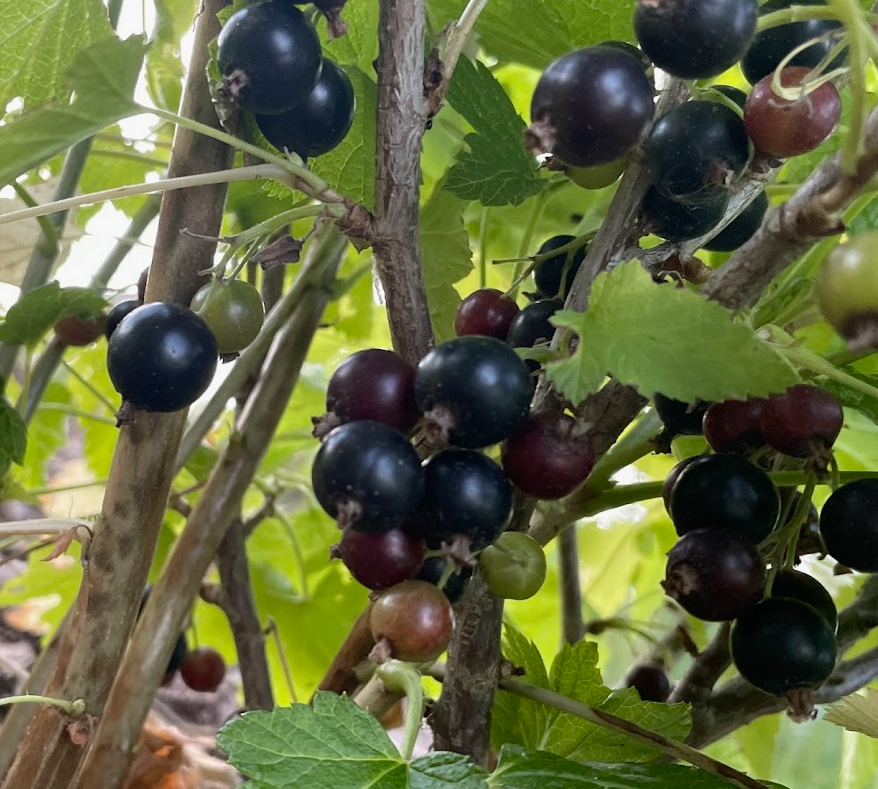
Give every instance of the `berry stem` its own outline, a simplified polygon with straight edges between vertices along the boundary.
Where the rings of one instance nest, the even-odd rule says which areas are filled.
[[[266,625],[263,632],[271,637],[275,647],[290,697],[293,703],[298,703],[298,699],[292,675],[282,642],[277,624],[273,617],[269,616],[266,621]]]
[[[56,707],[71,717],[78,718],[85,714],[86,708],[85,702],[82,698],[71,701],[39,695],[24,694],[0,698],[0,706],[5,706],[20,703],[35,703],[44,704]]]
[[[404,736],[400,748],[400,753],[404,759],[410,761],[420,729],[423,716],[424,698],[421,676],[417,670],[411,665],[398,660],[390,660],[380,665],[375,672],[390,692],[404,693],[408,701],[405,718]]]
[[[642,416],[632,428],[626,432],[596,464],[591,473],[585,487],[589,490],[599,493],[608,489],[613,475],[622,469],[653,452],[655,448],[654,440],[664,427],[656,411],[653,409],[648,413]]]
[[[93,524],[85,520],[73,518],[40,518],[5,522],[0,525],[0,538],[11,536],[38,535],[71,533],[74,539],[79,541],[85,552],[93,535]]]
[[[489,0],[469,0],[459,19],[450,29],[443,53],[443,84],[446,90],[467,40],[479,16],[488,4]]]
[[[487,261],[488,231],[490,224],[490,207],[486,206],[482,208],[480,219],[479,242],[479,288],[484,289],[486,285]]]
[[[869,56],[867,50],[866,37],[874,39],[874,33],[866,25],[861,8],[856,0],[829,0],[829,5],[846,27],[849,44],[849,58],[850,96],[851,100],[847,134],[842,145],[840,156],[842,171],[849,175],[856,172],[857,165],[865,149],[864,141],[867,110],[866,102],[867,92],[865,77]]]

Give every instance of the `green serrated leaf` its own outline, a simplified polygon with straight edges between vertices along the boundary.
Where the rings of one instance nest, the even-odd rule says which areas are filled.
[[[23,345],[34,345],[61,317],[74,316],[87,320],[99,316],[106,307],[106,301],[91,289],[76,287],[61,288],[56,280],[24,295],[8,312],[4,321],[0,326],[0,341]]]
[[[864,392],[846,384],[830,379],[823,379],[818,382],[820,386],[835,395],[845,407],[856,409],[874,423],[878,425],[878,398],[870,396]],[[843,372],[878,389],[878,377],[864,374],[850,367],[844,367]]]
[[[80,52],[67,73],[74,95],[72,100],[52,100],[0,127],[0,147],[4,151],[3,162],[0,166],[0,184],[7,183],[42,162],[117,121],[142,111],[132,98],[147,45],[141,37],[132,37],[124,41],[113,38],[101,41]]]
[[[4,54],[0,64],[0,107],[4,107],[12,98],[21,97],[26,108],[35,104],[49,101],[61,92],[64,74],[79,53],[93,44],[113,37],[105,6],[100,0],[32,0],[23,3],[16,0],[0,0],[0,45]]]
[[[317,26],[326,51],[331,58],[343,66],[356,66],[367,75],[374,75],[373,63],[378,54],[378,16],[379,4],[373,0],[347,0],[342,13],[343,19],[347,22],[348,28],[344,36],[328,41],[326,27],[322,22]]]
[[[23,463],[27,446],[27,428],[20,415],[4,397],[0,397],[0,479],[4,476],[13,462],[20,465]]]
[[[562,394],[576,404],[598,389],[608,373],[624,383],[635,387],[647,398],[658,392],[682,401],[740,399],[783,391],[799,380],[794,369],[745,325],[733,322],[731,312],[688,289],[656,284],[636,259],[599,276],[595,281],[585,314],[561,310],[552,320],[555,325],[571,328],[579,337],[578,349],[566,360],[548,365],[547,374]]]
[[[851,731],[863,734],[878,739],[878,690],[868,687],[863,694],[853,694],[842,699],[829,707],[824,717],[828,721]]]
[[[486,789],[486,781],[487,775],[484,770],[471,762],[466,756],[445,752],[435,752],[411,762],[409,773],[407,789]]]
[[[525,149],[522,143],[522,135],[525,125],[502,87],[483,63],[473,63],[464,56],[457,65],[447,98],[452,107],[465,118],[475,131],[465,137],[466,149],[457,155],[457,162],[448,174],[445,188],[462,199],[475,200],[486,206],[518,205],[526,199],[542,190],[544,183],[539,176],[537,162]]]
[[[406,789],[406,764],[375,717],[358,707],[348,697],[326,692],[317,692],[313,705],[297,704],[287,708],[249,712],[225,726],[217,735],[217,742],[229,755],[229,762],[249,777],[277,789],[311,787],[315,789],[385,787],[389,789]]]

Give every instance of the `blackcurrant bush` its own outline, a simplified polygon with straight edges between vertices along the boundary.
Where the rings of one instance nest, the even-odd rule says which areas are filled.
[[[842,23],[836,20],[813,19],[789,23],[764,30],[756,35],[741,63],[744,76],[752,85],[774,72],[784,58],[795,48],[811,40],[823,36],[821,40],[813,44],[795,56],[787,65],[815,68],[830,52],[839,39],[826,34],[842,29]],[[826,6],[825,0],[769,0],[759,8],[760,16],[795,5],[814,6]],[[843,61],[843,56],[839,56],[827,68],[837,67]]]
[[[426,354],[417,367],[415,377],[415,396],[418,407],[425,415],[430,426],[439,435],[455,445],[468,448],[481,448],[501,441],[522,427],[526,421],[533,392],[533,385],[528,368],[511,347],[495,338],[476,336],[464,336],[441,344]]]
[[[200,647],[187,653],[180,667],[180,673],[183,680],[190,689],[200,692],[215,692],[224,679],[226,671],[226,665],[221,655],[215,650],[209,647]]]
[[[450,574],[441,588],[451,604],[456,603],[462,596],[472,575],[472,567],[464,566]],[[416,577],[418,579],[437,585],[445,575],[448,562],[443,556],[432,556],[425,559]]]
[[[771,589],[771,598],[790,598],[798,600],[811,606],[820,613],[827,622],[835,634],[838,624],[838,612],[832,597],[823,585],[813,577],[797,570],[785,569],[777,571]]]
[[[536,266],[533,273],[536,286],[539,292],[546,298],[558,298],[563,300],[569,291],[575,277],[585,257],[587,247],[581,246],[572,253],[561,253],[540,262]],[[549,253],[575,240],[575,236],[565,235],[559,235],[551,238],[544,242],[537,251],[537,256]]]
[[[173,412],[189,406],[203,394],[211,383],[216,369],[218,351],[216,339],[203,319],[184,306],[173,303],[152,302],[139,307],[128,314],[111,335],[108,345],[107,364],[110,377],[116,390],[137,408],[155,412]]]
[[[541,546],[535,539],[522,532],[505,532],[479,554],[479,562],[486,584],[496,596],[506,599],[524,600],[534,596],[545,582],[547,570],[545,555]]]
[[[545,413],[530,416],[522,429],[508,438],[501,446],[501,462],[506,475],[520,490],[538,499],[557,499],[569,494],[584,481],[592,470],[595,460],[595,450],[588,432],[584,426],[568,415],[557,413]]]
[[[631,668],[623,681],[623,687],[631,687],[636,690],[643,701],[666,702],[671,692],[672,687],[666,672],[662,666],[651,664],[637,664]]]
[[[438,548],[443,541],[451,542],[457,534],[469,538],[469,548],[473,551],[479,550],[494,541],[503,530],[511,516],[513,489],[500,467],[491,459],[475,451],[452,448],[435,453],[424,465],[425,475],[425,492],[422,506],[414,522],[414,528],[427,539],[429,547]]]
[[[861,479],[841,486],[831,494],[823,506],[820,516],[820,531],[829,554],[840,563],[854,570],[869,573],[878,572],[878,479]]]
[[[756,196],[751,203],[720,232],[702,246],[705,250],[720,252],[730,252],[736,250],[752,237],[761,226],[765,214],[769,205],[768,197],[764,191]]]
[[[719,197],[727,194],[729,183],[742,173],[749,159],[749,144],[743,121],[736,112],[720,103],[706,100],[694,100],[672,109],[656,122],[644,143],[643,148],[654,184],[664,196],[692,205],[715,204]]]
[[[759,398],[751,398],[745,401],[731,400],[712,404],[704,414],[703,429],[705,437],[712,448],[719,453],[733,452],[742,454],[766,445],[760,422],[766,400]]]
[[[854,350],[878,347],[878,241],[878,233],[873,231],[852,236],[848,241],[836,247],[822,266],[815,280],[815,291],[820,309],[826,319]]]
[[[829,137],[838,124],[841,116],[841,97],[832,82],[825,82],[791,100],[775,94],[772,83],[775,75],[769,74],[756,84],[748,97],[744,112],[744,122],[749,137],[758,150],[780,159],[801,155],[815,149]],[[780,72],[780,84],[787,89],[802,85],[812,72],[806,67],[787,67]]]
[[[345,424],[332,430],[325,438],[312,464],[313,489],[319,503],[343,528],[348,526],[365,531],[388,529],[402,524],[420,504],[424,493],[424,473],[416,452],[403,434],[394,428],[374,421],[359,421]]]
[[[421,567],[426,547],[423,539],[404,526],[378,532],[367,532],[346,528],[335,552],[340,557],[355,580],[372,591],[386,589],[414,576]]]
[[[532,347],[538,344],[550,342],[555,333],[555,327],[551,324],[550,319],[558,310],[563,308],[563,302],[559,299],[542,299],[532,303],[521,309],[511,323],[507,337],[508,344],[514,348],[525,347]]]
[[[609,163],[628,153],[639,143],[648,128],[653,116],[653,88],[639,61],[629,54],[614,48],[597,46],[567,53],[551,63],[542,75],[533,94],[531,105],[532,126],[525,133],[525,142],[533,152],[551,153],[567,165],[582,167]]]
[[[355,353],[343,361],[331,376],[327,389],[326,401],[327,415],[321,421],[330,428],[341,423],[369,420],[389,425],[402,432],[407,432],[412,429],[420,417],[415,401],[414,390],[414,368],[395,352],[382,349],[366,349]],[[323,429],[318,426],[318,434],[324,433]]]
[[[669,552],[665,580],[662,585],[668,595],[677,601],[689,614],[706,621],[727,621],[739,616],[761,597],[764,586],[764,565],[754,546],[740,534],[724,529],[707,528],[693,531],[684,535]]]
[[[254,286],[242,280],[235,279],[206,284],[195,293],[190,304],[191,309],[200,315],[210,328],[217,340],[220,354],[230,354],[243,350],[255,339],[262,327],[264,318],[264,308],[261,295]]]
[[[638,0],[634,16],[635,33],[642,49],[657,67],[675,76],[685,79],[700,79],[718,75],[739,61],[746,52],[755,33],[758,14],[756,0]]]
[[[770,694],[783,695],[796,689],[817,687],[827,679],[834,669],[837,653],[835,638],[831,628],[822,616],[812,607],[796,599],[772,597],[761,602],[742,614],[732,627],[730,643],[733,661],[742,677],[756,687]]]
[[[119,323],[129,314],[138,307],[142,305],[142,302],[135,300],[126,300],[114,306],[110,311],[107,316],[104,328],[104,335],[108,341]]]
[[[776,525],[780,511],[779,493],[768,474],[740,456],[733,454],[706,455],[688,465],[679,475],[670,495],[670,513],[678,534],[682,535],[697,529],[710,528],[727,529],[740,534],[756,544],[762,541]]]
[[[291,111],[281,114],[256,115],[256,123],[264,137],[279,150],[294,152],[303,158],[319,156],[336,148],[344,139],[351,127],[354,119],[355,105],[354,90],[350,80],[344,70],[331,61],[324,59],[319,79],[310,94]]]
[[[670,515],[670,507],[671,495],[675,484],[684,469],[701,457],[700,455],[695,455],[686,458],[675,465],[670,471],[663,482],[662,491],[663,502],[666,510]]]
[[[698,237],[708,232],[717,225],[725,213],[729,200],[728,195],[720,195],[712,202],[694,205],[686,204],[669,198],[662,194],[654,185],[647,190],[641,205],[641,223],[645,231],[652,233],[672,243],[677,243]]]
[[[835,396],[820,388],[806,384],[797,384],[782,394],[771,396],[764,407],[761,419],[762,431],[767,443],[778,452],[794,457],[805,458],[825,455],[837,438],[843,425],[844,414],[841,405]]]
[[[378,644],[372,655],[379,659],[394,658],[410,662],[425,662],[437,659],[448,646],[453,630],[454,620],[449,599],[434,585],[420,580],[407,580],[383,592],[374,604],[370,616],[372,635]]]
[[[494,337],[501,340],[506,340],[511,322],[519,312],[519,308],[515,301],[500,291],[492,288],[483,288],[473,292],[462,300],[456,312],[454,325],[457,336],[478,335]]]
[[[269,0],[248,5],[232,15],[223,27],[217,39],[217,60],[222,79],[221,94],[226,101],[256,113],[277,114],[288,112],[307,98],[316,84],[321,72],[322,60],[320,41],[311,23],[295,6],[282,0]]]
[[[107,318],[102,315],[91,319],[82,319],[76,316],[69,316],[61,319],[55,324],[54,329],[55,336],[61,344],[69,346],[85,346],[94,342],[105,333]]]
[[[691,404],[672,399],[658,393],[653,398],[654,407],[667,431],[673,435],[701,435],[704,414],[711,403],[701,401]]]

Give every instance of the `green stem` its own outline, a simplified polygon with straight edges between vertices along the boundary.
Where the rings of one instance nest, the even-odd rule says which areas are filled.
[[[60,244],[59,233],[49,218],[45,216],[39,216],[37,220],[45,240],[44,242],[46,251],[56,255]],[[27,189],[21,184],[13,180],[10,184],[22,202],[27,206],[33,208],[37,207],[39,204],[31,195]]]
[[[860,6],[856,0],[829,0],[829,4],[846,27],[849,41],[850,113],[848,128],[840,154],[842,171],[846,174],[853,174],[864,151],[865,124],[867,115],[865,73],[868,58],[864,45],[864,23]],[[874,36],[870,29],[867,35]]]
[[[775,348],[793,364],[807,369],[843,384],[872,398],[878,399],[878,388],[871,385],[840,370],[825,358],[801,346],[795,345],[784,347],[775,345]]]
[[[22,694],[24,695],[11,696],[0,698],[0,706],[4,706],[19,703],[34,703],[45,704],[56,707],[72,718],[78,718],[85,714],[86,707],[85,702],[82,698],[70,701],[40,695]]]
[[[486,206],[482,209],[480,221],[479,244],[479,288],[486,288],[487,257],[488,235],[488,230],[490,223],[490,207]]]
[[[586,488],[598,493],[607,489],[610,485],[613,474],[656,450],[653,441],[662,429],[662,423],[656,411],[652,409],[638,420],[631,429],[626,432],[595,465],[586,484]]]
[[[298,703],[298,699],[290,668],[280,636],[278,627],[273,617],[269,616],[265,630],[271,637],[276,649],[290,696],[293,703]]]
[[[108,425],[117,426],[117,419],[100,416],[82,409],[75,408],[63,403],[42,402],[39,407],[40,409],[61,412],[69,415],[78,417],[81,419],[89,420]]]
[[[533,237],[539,220],[548,200],[549,190],[544,190],[535,197],[529,218],[522,237],[518,252],[518,257],[523,259],[533,242]],[[522,270],[523,270],[523,263],[517,262],[513,271],[512,278],[512,285],[507,294],[513,299],[516,297]]]
[[[756,27],[758,32],[793,22],[821,19],[839,20],[839,13],[831,7],[819,7],[794,5],[788,8],[760,16]]]
[[[421,676],[417,670],[409,664],[396,660],[391,660],[377,667],[377,674],[388,690],[395,693],[404,693],[408,700],[406,712],[404,734],[400,750],[401,755],[407,760],[411,759],[414,748],[420,729],[423,716],[424,698]]]

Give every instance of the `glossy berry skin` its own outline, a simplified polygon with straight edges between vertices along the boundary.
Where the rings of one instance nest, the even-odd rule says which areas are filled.
[[[544,584],[547,572],[546,558],[542,548],[536,540],[523,532],[504,532],[490,545],[485,548],[479,556],[479,562],[486,584],[495,595],[504,599],[524,600],[534,596]]]
[[[451,604],[455,604],[462,596],[472,575],[472,568],[466,566],[461,568],[459,572],[452,572],[441,589]],[[448,563],[446,559],[440,556],[432,556],[425,559],[415,579],[426,581],[437,586],[444,574]]]
[[[104,328],[104,337],[108,340],[122,320],[135,309],[142,305],[141,301],[133,300],[127,300],[115,305],[110,311],[107,316]]]
[[[538,290],[547,298],[555,298],[564,299],[569,291],[575,277],[585,257],[587,247],[581,246],[571,254],[564,252],[544,260],[537,264],[534,270],[534,280]],[[565,235],[559,235],[551,238],[544,242],[537,251],[537,256],[549,253],[575,240],[575,236]],[[562,275],[566,266],[567,270],[562,282]]]
[[[816,453],[824,453],[831,447],[841,431],[844,416],[841,404],[832,394],[820,388],[806,384],[797,384],[782,394],[771,396],[762,411],[761,426],[767,443],[777,451],[793,457],[806,458]]]
[[[766,445],[760,422],[765,403],[763,398],[751,398],[745,401],[731,400],[712,404],[704,414],[703,429],[705,437],[713,450],[718,453],[732,452],[742,454]]]
[[[833,633],[837,632],[838,622],[838,612],[832,597],[823,585],[813,577],[797,570],[784,569],[777,572],[772,585],[771,598],[790,598],[798,600],[811,606],[820,613],[829,625]]]
[[[243,350],[255,339],[262,327],[264,319],[264,308],[261,295],[255,287],[247,282],[236,279],[214,284],[210,283],[205,285],[196,292],[190,303],[190,308],[201,316],[210,328],[217,340],[220,354],[229,354]]]
[[[501,446],[501,462],[506,476],[521,490],[530,496],[540,499],[559,499],[569,494],[585,480],[593,468],[595,460],[595,450],[590,437],[573,418],[565,414],[553,413],[545,413],[537,415],[531,415],[523,428],[508,438]]]
[[[744,123],[750,138],[757,149],[780,159],[801,155],[815,149],[829,137],[837,126],[841,116],[841,99],[837,89],[831,82],[826,82],[807,94],[792,100],[783,98],[775,93],[773,87],[773,74],[769,74],[756,84],[748,97],[744,112]],[[782,87],[793,87],[801,85],[811,72],[807,67],[787,67],[781,72],[780,79]]]
[[[139,409],[156,412],[173,412],[189,406],[206,391],[216,370],[218,350],[216,340],[206,323],[188,308],[174,303],[153,302],[137,308],[127,315],[111,335],[108,346],[107,364],[110,377],[117,392]]]
[[[63,345],[80,347],[89,345],[94,342],[105,333],[106,317],[101,315],[96,318],[85,320],[72,315],[61,319],[55,324],[54,331],[56,337]]]
[[[438,658],[449,644],[453,630],[453,615],[448,598],[434,585],[420,580],[407,580],[385,591],[374,604],[371,613],[371,630],[376,642],[388,641],[393,658],[409,662],[426,662]]]
[[[269,0],[247,6],[233,14],[223,27],[217,39],[217,61],[223,81],[220,92],[227,101],[254,113],[277,114],[287,112],[305,101],[317,83],[322,67],[321,45],[316,32],[306,17],[291,4],[282,0]]]
[[[332,430],[325,438],[312,464],[313,490],[318,501],[327,513],[338,520],[340,526],[368,531],[389,529],[402,524],[420,504],[424,494],[424,473],[416,452],[404,435],[394,428],[374,421],[359,421],[345,424]]]
[[[754,546],[740,534],[725,529],[703,528],[685,534],[669,552],[665,580],[662,585],[668,595],[673,598],[690,614],[705,621],[725,621],[737,618],[761,597],[764,585],[764,565]]]
[[[736,250],[750,239],[761,226],[765,214],[769,205],[769,200],[764,190],[730,223],[716,235],[702,246],[705,250],[719,252],[730,252]]]
[[[383,590],[415,576],[420,569],[426,548],[424,540],[404,526],[378,532],[367,532],[346,528],[337,548],[337,553],[353,577],[362,585],[371,590]]]
[[[655,186],[651,186],[644,197],[641,207],[641,223],[646,231],[654,234],[672,243],[677,243],[699,237],[709,232],[719,223],[725,213],[729,199],[727,194],[722,194],[712,201],[695,205],[685,204],[669,198],[662,194]]]
[[[691,404],[669,398],[657,392],[653,399],[654,407],[666,429],[673,435],[701,435],[704,414],[711,403],[701,402]]]
[[[735,104],[743,111],[747,97],[747,93],[737,87],[726,85],[712,85],[710,89],[717,91],[730,100]]]
[[[500,468],[493,460],[478,452],[450,447],[437,453],[424,464],[425,478],[425,492],[422,505],[413,527],[426,538],[429,547],[438,548],[443,541],[452,541],[456,534],[469,538],[471,551],[477,551],[494,541],[504,529],[511,515],[513,489]]]
[[[551,153],[566,164],[579,167],[599,165],[613,161],[626,154],[638,144],[646,132],[653,115],[653,87],[637,59],[615,48],[597,46],[567,53],[551,63],[541,76],[533,95],[531,105],[532,125],[525,134],[525,141],[531,151]]]
[[[831,494],[823,506],[820,516],[820,531],[828,552],[835,560],[852,569],[860,572],[873,573],[878,572],[878,479],[861,479],[841,486]]]
[[[345,71],[330,60],[324,59],[320,77],[311,93],[293,109],[280,115],[256,115],[256,123],[264,137],[279,150],[295,152],[303,158],[319,156],[333,150],[343,141],[353,124],[355,109],[355,98],[353,86]]]
[[[732,66],[744,56],[755,33],[758,14],[756,0],[641,0],[637,5],[634,16],[634,30],[641,48],[657,67],[677,77],[685,79],[698,79],[716,76]]]
[[[670,515],[670,498],[674,487],[684,469],[702,456],[695,455],[686,458],[675,465],[668,474],[663,482],[662,491],[663,502],[666,510]]]
[[[415,369],[395,352],[382,349],[366,349],[355,353],[343,361],[331,376],[327,389],[326,402],[327,411],[343,423],[367,420],[383,423],[405,433],[412,429],[420,417],[415,401],[414,390]]]
[[[732,627],[730,643],[733,662],[743,678],[756,687],[770,694],[781,695],[800,688],[813,688],[822,684],[834,670],[837,653],[835,638],[830,626],[814,608],[798,600],[772,597],[759,603],[743,614]]]
[[[842,29],[842,23],[834,20],[812,19],[769,28],[757,34],[741,63],[744,75],[750,84],[754,84],[774,71],[784,58],[796,47],[831,31]],[[796,55],[787,65],[814,68],[833,49],[838,40],[827,36]],[[826,6],[825,0],[769,0],[759,8],[761,16],[793,5]],[[837,57],[828,67],[827,71],[840,65],[844,57]]]
[[[550,319],[558,310],[563,308],[563,302],[559,299],[541,299],[528,305],[521,310],[511,323],[507,337],[508,344],[514,348],[523,347],[532,347],[539,343],[545,343],[551,340],[554,335],[555,327],[551,324]]]
[[[633,687],[638,693],[642,701],[648,701],[665,703],[670,695],[672,687],[665,670],[660,666],[652,664],[639,664],[632,667],[623,681],[623,687]]]
[[[189,652],[180,666],[180,674],[186,685],[193,690],[200,692],[215,692],[224,679],[226,671],[225,663],[221,655],[215,650],[209,647],[200,647]]]
[[[670,496],[670,513],[678,534],[682,535],[697,529],[712,528],[728,529],[744,536],[754,544],[761,542],[775,527],[780,513],[779,493],[771,479],[766,473],[739,455],[731,454],[706,455],[690,464],[679,474]]]
[[[522,427],[526,420],[533,392],[533,386],[528,368],[511,347],[495,338],[476,336],[464,336],[444,343],[430,350],[417,366],[415,377],[415,398],[419,409],[446,432],[450,443],[465,448],[482,448],[501,441]]]
[[[727,195],[728,184],[742,173],[749,159],[749,144],[743,121],[733,110],[720,103],[706,100],[694,100],[672,109],[656,121],[643,146],[649,170],[656,188],[666,197],[693,205],[714,204],[720,196]]]
[[[511,322],[519,312],[519,308],[515,301],[497,289],[485,288],[474,291],[462,300],[456,312],[454,326],[457,336],[472,335],[487,336],[502,340],[506,339]]]

